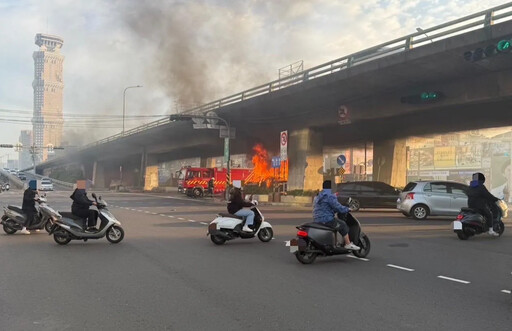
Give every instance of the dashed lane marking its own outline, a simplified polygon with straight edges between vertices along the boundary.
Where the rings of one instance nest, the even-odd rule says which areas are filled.
[[[191,220],[187,220],[190,222],[195,222],[197,221]]]
[[[203,222],[199,222],[201,223],[199,224],[208,225],[208,223]]]
[[[360,258],[353,255],[346,255],[350,258],[351,258],[367,262],[370,261],[369,259],[365,258]]]
[[[159,216],[165,217],[167,216],[163,214],[159,214]]]
[[[437,276],[438,278],[447,280],[460,283],[465,284],[470,284],[470,282],[468,281],[457,279],[449,277],[443,276]]]
[[[177,219],[181,220],[185,220],[186,219],[180,217]]]
[[[387,264],[387,266],[393,268],[406,271],[413,272],[414,270],[414,269],[403,267],[391,264]]]
[[[169,215],[166,217],[173,218],[175,217],[171,215]]]
[[[509,290],[503,290],[500,292],[508,294],[512,294],[512,292]]]

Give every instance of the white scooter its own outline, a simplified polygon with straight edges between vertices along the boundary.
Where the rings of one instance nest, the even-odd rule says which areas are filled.
[[[248,239],[256,237],[263,242],[269,242],[273,237],[273,233],[272,226],[267,222],[266,222],[264,217],[256,206],[258,201],[253,201],[254,207],[251,208],[255,215],[254,219],[253,230],[252,232],[246,232],[242,231],[243,226],[245,225],[246,217],[241,217],[226,213],[219,213],[215,219],[209,224],[207,235],[209,235],[212,242],[217,245],[222,245],[228,240],[237,239],[235,238]]]

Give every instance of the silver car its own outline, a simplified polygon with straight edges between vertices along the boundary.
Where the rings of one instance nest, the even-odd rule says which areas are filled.
[[[467,193],[468,186],[461,183],[449,181],[418,181],[414,182],[410,182],[404,189],[397,200],[397,208],[406,216],[411,216],[418,220],[423,220],[430,216],[454,216],[458,214],[462,207],[467,207]]]
[[[53,183],[51,179],[46,177],[43,177],[40,184],[40,190],[45,191],[53,191]]]

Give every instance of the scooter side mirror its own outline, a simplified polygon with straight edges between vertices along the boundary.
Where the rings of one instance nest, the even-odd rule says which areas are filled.
[[[92,197],[95,199],[97,199],[97,197],[95,193],[92,193]]]

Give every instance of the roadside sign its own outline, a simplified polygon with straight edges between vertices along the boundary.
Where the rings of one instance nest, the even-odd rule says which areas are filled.
[[[338,110],[338,124],[343,125],[352,123],[351,122],[348,108],[345,106],[340,106]]]
[[[228,136],[228,131],[226,126],[218,126],[219,130],[219,134],[220,138],[227,138]],[[230,139],[235,139],[236,133],[236,128],[232,127],[230,127],[229,131]]]
[[[280,134],[280,160],[282,161],[286,161],[287,159],[287,154],[288,136],[288,132],[286,131],[282,131]]]
[[[205,122],[204,118],[193,117],[192,119],[193,123],[193,128],[196,129],[206,129],[207,127],[206,123]]]
[[[345,169],[344,168],[340,168],[338,169],[338,173],[340,176],[344,175],[345,171]]]
[[[342,167],[345,165],[346,161],[346,157],[343,155],[339,155],[337,158],[337,164]]]
[[[277,157],[272,157],[272,168],[280,168],[281,166],[281,160],[279,156],[275,156]]]

